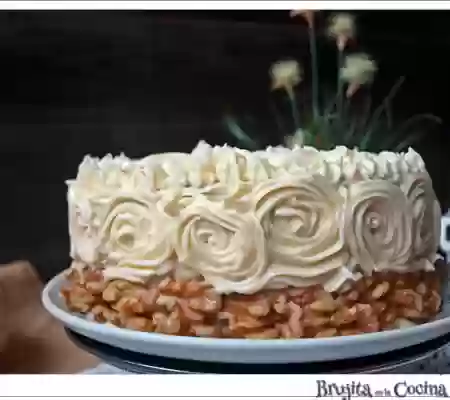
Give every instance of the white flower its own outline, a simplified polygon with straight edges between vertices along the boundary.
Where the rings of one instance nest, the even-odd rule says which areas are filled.
[[[175,239],[175,249],[179,260],[202,274],[206,281],[214,286],[217,291],[222,292],[254,293],[261,289],[267,281],[265,274],[267,266],[267,261],[264,232],[257,218],[252,213],[239,213],[234,210],[227,210],[219,203],[213,203],[202,199],[189,206],[181,212]]]
[[[411,208],[400,188],[389,182],[382,180],[367,180],[351,184],[348,190],[348,195],[344,218],[344,225],[343,230],[345,241],[351,253],[353,265],[360,265],[363,270],[370,274],[375,270],[382,270],[386,268],[405,268],[410,260],[413,246],[413,229]]]
[[[340,236],[341,215],[344,200],[327,179],[319,175],[300,174],[290,178],[273,180],[259,185],[254,191],[254,207],[256,215],[264,228],[268,242],[269,256],[273,264],[270,269],[271,275],[294,276],[305,278],[316,277],[338,269],[345,265],[348,257],[344,249],[344,243]]]
[[[358,54],[353,54],[346,57],[344,65],[340,71],[340,75],[341,79],[342,79],[350,84],[357,85],[362,85],[370,83],[373,81],[374,75],[377,70],[377,67],[374,61],[366,54],[362,53]]]
[[[353,38],[355,35],[355,19],[353,15],[346,13],[340,13],[332,15],[328,28],[328,35],[338,40],[342,39],[347,40]]]
[[[272,89],[283,89],[290,93],[297,84],[301,82],[302,78],[302,71],[300,66],[298,62],[294,60],[287,60],[285,61],[280,61],[272,65],[270,72],[272,79]]]
[[[110,206],[101,227],[100,236],[102,247],[102,251],[114,265],[147,269],[155,274],[159,274],[163,263],[168,260],[173,251],[171,240],[173,229],[173,220],[161,210],[155,202],[145,197],[117,197]]]

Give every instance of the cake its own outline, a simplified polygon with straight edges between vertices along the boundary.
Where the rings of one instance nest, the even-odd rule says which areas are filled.
[[[298,10],[291,14],[308,24],[311,62],[310,110],[300,111],[296,89],[303,81],[303,67],[295,60],[278,61],[270,69],[272,89],[283,92],[292,115],[292,121],[280,125],[294,127],[287,139],[288,147],[265,147],[248,135],[230,115],[225,120],[231,133],[250,150],[227,146],[211,146],[202,140],[190,154],[172,153],[151,155],[141,160],[131,160],[125,157],[84,158],[75,180],[68,182],[69,223],[72,264],[62,293],[69,309],[100,322],[137,330],[175,335],[257,339],[331,337],[383,331],[429,321],[438,315],[446,267],[437,255],[440,232],[441,210],[423,160],[408,144],[418,138],[417,132],[408,136],[406,128],[423,119],[440,120],[429,114],[415,116],[398,127],[392,126],[389,106],[402,81],[395,85],[380,106],[371,113],[370,104],[365,111],[353,105],[365,103],[361,97],[372,83],[377,66],[368,54],[355,52],[355,24],[353,15],[345,13],[332,15],[326,36],[335,42],[338,55],[336,95],[327,99],[327,91],[320,93],[316,25],[314,11]]]
[[[439,313],[441,305],[438,251],[441,211],[423,160],[413,149],[400,153],[389,152],[371,153],[341,146],[328,150],[319,150],[311,146],[273,147],[258,151],[250,151],[228,146],[211,146],[203,141],[190,153],[155,154],[139,160],[108,156],[100,159],[87,156],[80,165],[76,179],[68,182],[68,207],[72,262],[62,293],[69,309],[99,322],[142,331],[177,335],[253,339],[330,337],[382,331],[430,321]]]

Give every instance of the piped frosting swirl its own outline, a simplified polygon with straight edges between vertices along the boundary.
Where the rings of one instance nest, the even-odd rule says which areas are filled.
[[[374,154],[340,146],[330,151],[322,151],[309,147],[286,148],[274,147],[262,151],[252,152],[227,146],[211,146],[201,141],[191,154],[179,153],[155,154],[139,160],[131,160],[124,156],[99,159],[87,156],[80,165],[77,178],[68,182],[69,224],[72,258],[101,267],[109,280],[117,277],[138,281],[157,275],[163,275],[174,269],[184,269],[191,275],[199,274],[219,292],[254,293],[264,288],[321,284],[328,290],[336,290],[346,282],[377,270],[391,269],[404,271],[432,268],[437,249],[440,225],[440,209],[422,158],[412,148],[405,153],[385,152]]]

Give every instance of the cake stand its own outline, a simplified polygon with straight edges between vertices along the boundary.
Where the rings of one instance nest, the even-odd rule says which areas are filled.
[[[373,356],[344,359],[336,361],[277,364],[250,364],[194,361],[148,355],[122,349],[93,340],[66,328],[67,335],[77,346],[94,355],[106,363],[126,372],[141,374],[158,373],[207,373],[230,374],[317,374],[394,373],[426,373],[433,372],[434,365],[446,363],[447,357],[446,352],[447,344],[450,340],[450,333],[418,345],[412,346]]]

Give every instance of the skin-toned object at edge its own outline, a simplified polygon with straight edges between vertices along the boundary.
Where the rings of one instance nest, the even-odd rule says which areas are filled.
[[[40,298],[43,285],[34,268],[30,263],[23,261],[19,261],[6,265],[0,265],[0,373],[75,373],[97,365],[98,360],[74,346],[66,336],[62,326],[47,313],[41,304]]]

